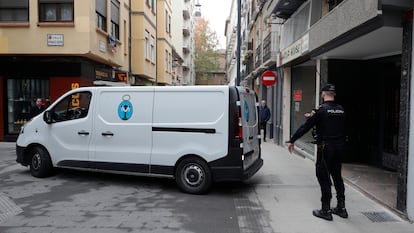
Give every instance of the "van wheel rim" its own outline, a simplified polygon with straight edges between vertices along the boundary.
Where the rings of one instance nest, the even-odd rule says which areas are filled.
[[[37,153],[33,156],[32,161],[32,165],[33,169],[37,170],[39,169],[41,165],[41,160],[40,155],[41,154]]]
[[[186,183],[192,186],[198,186],[203,182],[204,178],[204,173],[202,169],[199,166],[195,165],[190,165],[185,168],[184,172],[183,172]]]

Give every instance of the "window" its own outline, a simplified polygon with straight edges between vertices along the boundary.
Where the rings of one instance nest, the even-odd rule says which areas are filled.
[[[151,12],[155,12],[155,4],[154,0],[146,0],[146,3],[148,7],[153,11]]]
[[[343,1],[344,0],[328,0],[329,6],[329,11],[330,11]]]
[[[25,79],[22,77],[14,77],[7,80],[7,87],[8,113],[4,113],[7,118],[7,134],[18,134],[21,126],[32,117],[30,113],[31,108],[35,103],[37,98],[42,98],[44,104],[46,108],[50,102],[49,83],[49,79]]]
[[[165,50],[165,72],[168,72],[169,66],[169,57],[168,50]]]
[[[0,0],[0,22],[28,22],[29,20],[29,0],[12,0],[14,1],[6,0]]]
[[[149,37],[149,33],[146,29],[144,37],[144,47],[145,53],[144,51],[145,59],[150,60],[150,44]]]
[[[155,37],[153,36],[151,36],[150,49],[151,62],[155,64]]]
[[[111,0],[111,35],[118,39],[119,39],[119,10],[120,4],[118,0]]]
[[[105,0],[96,0],[96,18],[97,28],[98,28],[106,32],[107,30],[107,1]]]
[[[168,11],[166,11],[165,14],[165,22],[166,30],[167,34],[170,34],[171,32],[171,16],[170,16]]]
[[[68,96],[62,100],[51,110],[53,122],[59,122],[78,119],[85,118],[88,114],[91,97],[92,96],[90,92],[81,92]]]
[[[74,20],[74,5],[73,0],[39,0],[39,21],[42,22],[73,22]]]

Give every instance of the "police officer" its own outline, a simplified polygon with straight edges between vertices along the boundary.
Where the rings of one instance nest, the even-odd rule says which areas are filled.
[[[332,220],[332,213],[344,218],[349,217],[345,205],[345,190],[341,172],[341,158],[344,151],[345,138],[344,135],[344,129],[345,113],[343,107],[334,101],[336,93],[335,86],[331,84],[328,84],[321,89],[321,95],[323,102],[313,115],[309,116],[304,124],[296,131],[288,142],[288,149],[291,153],[294,148],[294,142],[315,126],[316,130],[317,155],[316,164],[316,174],[321,190],[321,194],[322,209],[313,210],[314,216],[330,221]],[[337,206],[331,210],[330,203],[332,198],[330,177],[332,177],[337,195]]]

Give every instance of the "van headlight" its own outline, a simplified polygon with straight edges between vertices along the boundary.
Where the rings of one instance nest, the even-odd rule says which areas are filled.
[[[23,126],[25,125],[21,126],[19,134],[24,134],[24,129],[25,127]]]

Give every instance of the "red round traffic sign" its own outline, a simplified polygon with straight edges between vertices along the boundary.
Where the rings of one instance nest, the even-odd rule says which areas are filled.
[[[261,77],[262,83],[266,86],[271,86],[275,84],[277,79],[277,78],[276,74],[272,71],[268,70],[269,71],[265,71],[262,75]]]

